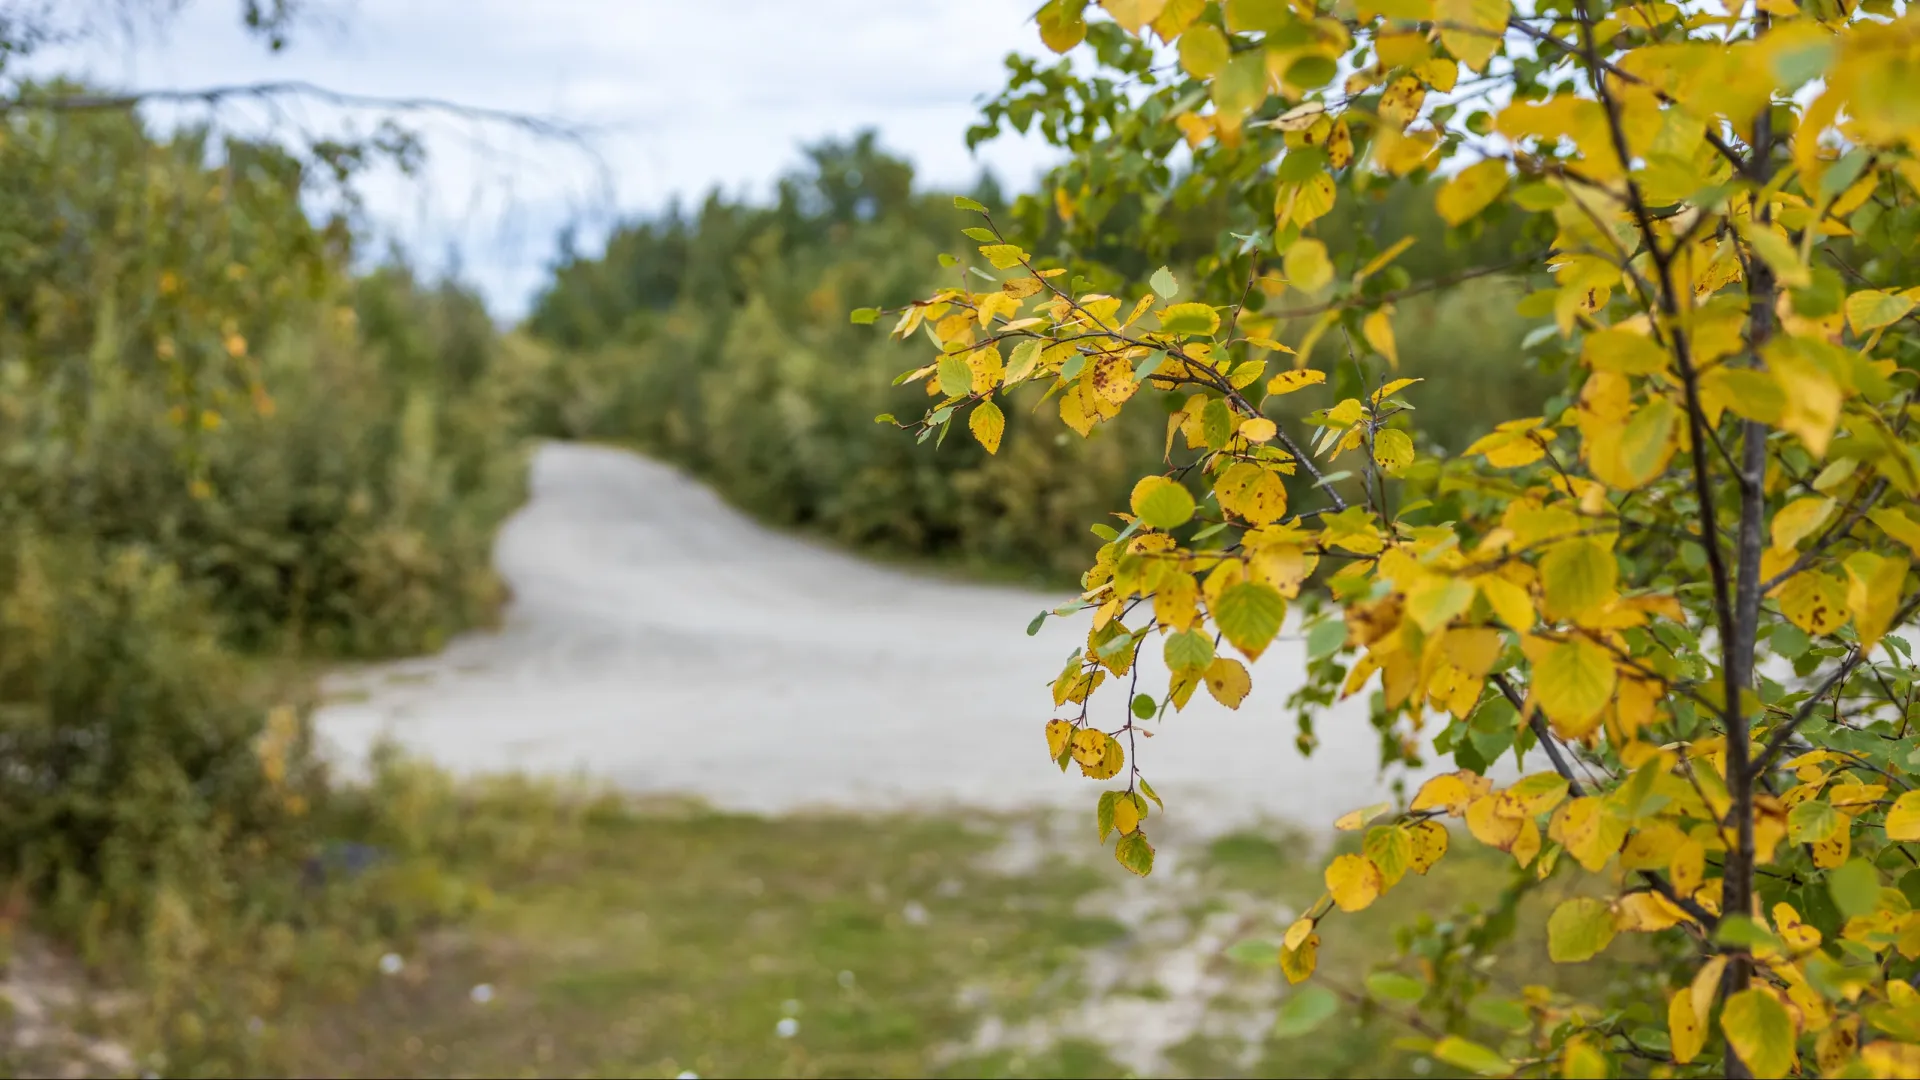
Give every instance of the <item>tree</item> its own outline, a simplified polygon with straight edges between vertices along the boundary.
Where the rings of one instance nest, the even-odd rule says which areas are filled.
[[[1293,606],[1312,656],[1293,702],[1304,718],[1336,696],[1368,691],[1389,761],[1452,755],[1459,766],[1400,803],[1357,810],[1337,822],[1365,839],[1326,868],[1327,894],[1288,931],[1279,962],[1294,983],[1312,978],[1320,935],[1447,854],[1450,816],[1476,841],[1509,852],[1531,880],[1593,874],[1545,923],[1553,961],[1586,962],[1624,933],[1643,935],[1660,964],[1635,966],[1609,1002],[1546,995],[1501,1005],[1502,1024],[1459,1007],[1488,986],[1472,955],[1498,927],[1471,917],[1421,930],[1423,1045],[1450,1065],[1487,1075],[1913,1075],[1920,1070],[1920,757],[1911,757],[1916,667],[1900,629],[1920,606],[1909,570],[1920,545],[1920,441],[1911,430],[1920,354],[1910,236],[1920,219],[1920,111],[1909,88],[1920,69],[1920,21],[1886,0],[1763,0],[1754,7],[1596,0],[1354,0],[1102,0],[1049,0],[1036,16],[1045,45],[1083,63],[1011,61],[1012,81],[976,135],[1033,127],[1072,152],[1046,206],[1031,202],[1010,221],[1067,220],[1069,244],[1043,258],[982,208],[968,277],[898,311],[895,334],[929,336],[928,412],[899,425],[925,440],[960,422],[991,452],[1010,397],[1032,387],[1083,438],[1127,407],[1167,404],[1166,468],[1141,479],[1082,583],[1090,633],[1055,682],[1047,750],[1066,769],[1127,782],[1098,800],[1098,824],[1130,871],[1151,871],[1146,822],[1158,804],[1134,735],[1201,688],[1235,708]],[[1394,300],[1496,270],[1539,282],[1518,309],[1541,326],[1510,364],[1564,370],[1569,390],[1541,416],[1507,423],[1450,460],[1421,454],[1410,422],[1419,390],[1395,375]],[[1095,293],[1072,269],[1077,247],[1117,240],[1102,224],[1128,201],[1147,209],[1118,240],[1155,250],[1155,209],[1215,205],[1231,220],[1186,299],[1164,268],[1138,297]],[[1506,231],[1514,258],[1417,282],[1393,272],[1410,241],[1382,234],[1364,209],[1380,190],[1435,177],[1435,210],[1460,234]],[[1509,745],[1552,766],[1501,788],[1483,774]],[[1342,205],[1364,235],[1352,257],[1335,262],[1319,232]],[[1286,1009],[1296,1032],[1327,1015],[1328,991],[1303,986]],[[1277,398],[1349,390],[1286,431]],[[1165,656],[1169,684],[1140,688],[1138,660],[1149,647]],[[1335,376],[1304,364],[1320,341],[1344,354]],[[1312,478],[1309,505],[1289,504],[1285,475]],[[1106,719],[1106,683],[1126,683],[1120,721]],[[1295,349],[1276,339],[1286,320],[1307,326]]]

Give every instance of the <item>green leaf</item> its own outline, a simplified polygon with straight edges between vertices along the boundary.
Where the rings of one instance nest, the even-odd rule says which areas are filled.
[[[1036,636],[1050,613],[1046,611],[1042,611],[1031,620],[1026,630],[1027,636]]]
[[[1308,657],[1310,661],[1323,659],[1336,653],[1344,646],[1348,638],[1348,630],[1343,620],[1329,619],[1317,624],[1309,631],[1307,641]]]
[[[1843,193],[1857,180],[1871,157],[1870,151],[1863,147],[1855,147],[1830,166],[1821,174],[1818,191],[1823,200],[1831,200]]]
[[[1100,841],[1104,843],[1114,828],[1115,809],[1123,793],[1111,790],[1102,792],[1098,800],[1096,812],[1096,822]]]
[[[1846,917],[1850,918],[1872,914],[1879,906],[1880,877],[1872,865],[1863,859],[1854,859],[1828,872],[1827,884],[1835,904]]]
[[[1134,716],[1140,719],[1151,719],[1158,710],[1156,700],[1147,694],[1137,694],[1132,701],[1131,709]]]
[[[1382,971],[1369,974],[1365,980],[1368,992],[1376,998],[1387,1001],[1413,1003],[1425,997],[1428,988],[1424,982],[1396,972]]]
[[[890,413],[880,413],[874,419],[875,424],[898,424],[896,417]]]
[[[1225,400],[1220,398],[1215,398],[1208,401],[1202,411],[1202,433],[1205,444],[1211,449],[1220,449],[1225,447],[1233,433],[1233,419],[1231,411]]]
[[[1514,999],[1487,994],[1475,997],[1468,1005],[1468,1014],[1476,1020],[1489,1026],[1512,1032],[1528,1030],[1532,1023],[1531,1015],[1523,1003]]]
[[[1749,950],[1762,946],[1782,949],[1783,945],[1780,939],[1750,917],[1737,914],[1729,914],[1722,919],[1715,928],[1714,941],[1724,946]]]
[[[1228,958],[1238,963],[1261,967],[1277,967],[1282,946],[1278,942],[1262,939],[1250,939],[1237,942],[1227,948],[1224,953]]]
[[[1337,64],[1331,59],[1321,55],[1310,54],[1297,60],[1286,69],[1285,80],[1294,86],[1303,89],[1311,89],[1320,87],[1331,81],[1338,71]]]
[[[1431,1052],[1435,1058],[1462,1070],[1488,1076],[1503,1076],[1513,1071],[1513,1064],[1498,1053],[1482,1045],[1454,1036],[1448,1036],[1436,1043]]]
[[[1261,582],[1243,581],[1226,589],[1215,604],[1213,613],[1216,624],[1227,640],[1251,659],[1255,659],[1277,635],[1285,617],[1285,600],[1273,586]]]
[[[1773,73],[1782,85],[1777,91],[1781,94],[1789,94],[1807,82],[1824,75],[1837,54],[1838,48],[1834,42],[1823,37],[1802,37],[1791,38],[1792,43],[1774,51],[1772,57]]]
[[[858,308],[851,311],[850,322],[857,325],[868,325],[874,323],[881,313],[877,308]]]
[[[1616,927],[1611,907],[1606,901],[1590,897],[1583,897],[1563,901],[1547,920],[1549,958],[1556,963],[1577,963],[1590,959],[1606,948],[1615,935]]]
[[[1280,1006],[1272,1034],[1277,1039],[1292,1039],[1310,1033],[1337,1013],[1339,1006],[1338,996],[1326,987],[1314,985],[1298,988],[1289,993]]]
[[[970,227],[962,230],[964,235],[980,243],[993,243],[998,242],[998,236],[991,230],[980,227]]]
[[[986,213],[987,209],[984,205],[970,198],[963,196],[954,196],[953,204],[956,209],[981,213]]]
[[[960,398],[968,396],[971,392],[972,378],[971,368],[962,357],[956,354],[950,354],[939,361],[937,378],[940,391],[949,398]]]
[[[1172,671],[1191,670],[1203,670],[1213,661],[1215,653],[1212,638],[1199,630],[1176,631],[1167,635],[1163,647],[1164,660]]]
[[[1783,1005],[1768,992],[1750,988],[1728,997],[1722,1011],[1721,1026],[1733,1050],[1755,1077],[1785,1077],[1792,1066],[1795,1050],[1795,1030],[1793,1022]]]
[[[1168,266],[1162,266],[1151,276],[1149,284],[1154,292],[1164,300],[1171,300],[1177,297],[1179,293],[1179,286]]]

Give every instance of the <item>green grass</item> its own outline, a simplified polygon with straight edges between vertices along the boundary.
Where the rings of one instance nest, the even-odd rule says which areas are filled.
[[[1142,882],[1119,868],[1079,821],[977,815],[746,816],[679,802],[642,802],[517,780],[455,782],[431,769],[391,762],[368,789],[345,789],[323,813],[332,834],[379,847],[384,861],[357,877],[316,890],[258,891],[254,914],[196,928],[206,946],[183,973],[168,1007],[106,1025],[166,1075],[521,1076],[1116,1076],[1141,1059],[1165,1075],[1405,1075],[1418,1055],[1393,1048],[1399,1026],[1343,1014],[1306,1040],[1279,1041],[1266,1034],[1284,987],[1274,968],[1241,965],[1224,954],[1235,940],[1273,937],[1319,894],[1324,854],[1278,827],[1189,842],[1164,871]],[[1462,843],[1425,878],[1410,877],[1368,912],[1323,923],[1322,975],[1357,988],[1373,965],[1398,963],[1393,927],[1421,913],[1491,900],[1508,879],[1510,859]],[[1522,936],[1502,959],[1513,982],[1553,981],[1541,942]],[[1178,1021],[1142,1050],[1143,1032]],[[397,973],[380,971],[386,953],[402,958]]]

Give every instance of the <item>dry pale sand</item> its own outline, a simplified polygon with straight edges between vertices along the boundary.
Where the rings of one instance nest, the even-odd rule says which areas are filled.
[[[820,807],[1089,805],[1099,785],[1055,769],[1040,730],[1050,714],[1049,684],[1085,629],[1085,616],[1052,621],[1034,638],[1023,633],[1032,616],[1066,597],[938,580],[876,565],[757,525],[670,467],[614,449],[559,444],[542,447],[534,460],[531,502],[503,528],[495,557],[515,596],[499,632],[464,636],[437,656],[335,675],[317,722],[324,742],[351,768],[384,735],[456,772],[577,773],[639,792],[696,794],[719,806],[759,811]],[[1303,663],[1303,642],[1283,639],[1254,667],[1255,690],[1237,713],[1219,707],[1203,693],[1138,746],[1141,765],[1180,828],[1207,831],[1275,817],[1310,827],[1385,796],[1376,735],[1355,700],[1318,718],[1323,744],[1310,759],[1298,754],[1284,699]],[[1121,687],[1096,694],[1096,711],[1117,726],[1125,706]],[[1165,686],[1157,654],[1142,678],[1143,687]]]

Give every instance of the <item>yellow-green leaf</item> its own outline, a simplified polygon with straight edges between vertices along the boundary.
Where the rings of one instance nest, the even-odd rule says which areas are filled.
[[[979,443],[991,454],[996,454],[1001,441],[1005,426],[1005,418],[999,407],[991,401],[985,401],[974,409],[969,419],[969,428]]]
[[[1155,529],[1170,530],[1184,524],[1191,519],[1195,506],[1190,492],[1178,482],[1162,476],[1148,476],[1139,481],[1133,491],[1130,502],[1133,513],[1145,524]]]
[[[1556,727],[1566,731],[1582,732],[1590,727],[1611,698],[1618,677],[1612,658],[1603,647],[1582,636],[1577,636],[1548,647],[1534,665],[1532,688],[1539,705]]]
[[[1505,161],[1490,159],[1475,164],[1452,177],[1436,195],[1436,211],[1451,225],[1457,226],[1474,217],[1494,201],[1506,188],[1508,181]]]
[[[1916,553],[1920,555],[1920,525],[1902,511],[1892,508],[1880,508],[1867,513],[1868,519],[1894,539],[1903,544]]]
[[[1380,870],[1367,856],[1350,854],[1336,857],[1324,874],[1327,887],[1335,902],[1343,911],[1354,912],[1364,910],[1377,899],[1384,887],[1384,881]]]
[[[1614,915],[1607,901],[1591,897],[1581,897],[1564,901],[1557,907],[1549,918],[1547,928],[1549,957],[1555,963],[1582,963],[1603,951],[1614,938],[1616,931]]]
[[[1668,352],[1648,336],[1623,329],[1605,329],[1588,334],[1583,344],[1582,359],[1596,371],[1609,371],[1621,374],[1650,374],[1667,369],[1669,362]]]
[[[938,383],[940,391],[949,398],[959,398],[970,395],[974,372],[962,357],[956,354],[949,354],[941,359],[938,368]]]
[[[1036,15],[1042,40],[1054,53],[1065,53],[1081,42],[1085,35],[1086,27],[1083,16],[1085,0],[1050,0]]]
[[[1166,0],[1100,0],[1102,6],[1117,23],[1130,33],[1137,34],[1157,17],[1166,5]]]
[[[1670,401],[1662,396],[1635,413],[1620,433],[1618,449],[1622,478],[1629,487],[1637,487],[1650,481],[1664,471],[1676,448],[1675,434],[1682,412]]]
[[[1170,334],[1211,336],[1219,329],[1219,315],[1211,306],[1201,303],[1183,303],[1168,306],[1159,313],[1162,331]]]
[[[1151,873],[1154,859],[1154,850],[1144,833],[1136,831],[1130,834],[1122,836],[1116,844],[1115,857],[1121,865],[1136,875],[1145,876]]]
[[[1756,1078],[1775,1078],[1787,1076],[1795,1061],[1795,1025],[1785,1007],[1769,992],[1749,988],[1730,996],[1722,1007],[1721,1026],[1733,1050]]]
[[[1333,270],[1324,243],[1310,238],[1302,238],[1289,246],[1283,261],[1283,270],[1290,285],[1303,291],[1314,292],[1326,286],[1332,280]]]
[[[1178,50],[1181,66],[1196,79],[1209,79],[1218,74],[1230,58],[1229,42],[1221,31],[1209,23],[1199,23],[1187,29],[1178,42]]]
[[[1446,1036],[1435,1043],[1431,1052],[1435,1058],[1462,1070],[1484,1076],[1499,1077],[1510,1075],[1514,1070],[1514,1064],[1497,1052],[1477,1043],[1455,1036]]]
[[[1383,825],[1370,829],[1363,844],[1363,852],[1380,872],[1384,886],[1390,887],[1398,882],[1412,865],[1412,839],[1403,827],[1396,825]]]
[[[1261,582],[1243,581],[1226,589],[1213,606],[1214,621],[1225,638],[1250,659],[1256,659],[1277,635],[1285,616],[1285,600],[1273,586]]]
[[[1611,601],[1616,595],[1618,565],[1613,553],[1593,539],[1582,538],[1562,542],[1554,546],[1540,562],[1547,611],[1556,618],[1577,618]]]
[[[1889,293],[1868,288],[1848,296],[1845,305],[1847,319],[1855,334],[1862,336],[1898,321],[1914,308],[1914,300],[1900,293]]]

